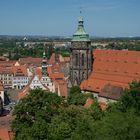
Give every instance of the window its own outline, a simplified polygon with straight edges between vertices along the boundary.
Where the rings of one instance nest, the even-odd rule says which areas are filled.
[[[84,54],[82,54],[82,66],[84,66]]]
[[[78,54],[75,54],[75,64],[77,67],[78,63]]]

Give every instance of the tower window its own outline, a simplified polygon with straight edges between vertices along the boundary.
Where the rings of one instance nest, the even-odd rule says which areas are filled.
[[[75,54],[75,64],[77,67],[78,63],[78,54]]]
[[[82,66],[84,66],[84,54],[82,54]]]

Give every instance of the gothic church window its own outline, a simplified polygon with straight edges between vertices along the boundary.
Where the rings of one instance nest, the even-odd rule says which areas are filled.
[[[75,64],[77,67],[78,63],[78,54],[75,54]]]
[[[84,54],[82,54],[82,66],[84,66]]]

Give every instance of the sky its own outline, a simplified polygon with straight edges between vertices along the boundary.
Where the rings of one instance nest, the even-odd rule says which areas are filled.
[[[80,16],[80,8],[82,11],[82,16],[84,17],[84,22],[85,28],[87,32],[90,36],[101,37],[121,37],[140,36],[140,0],[0,0],[0,35],[34,35],[57,36],[72,36],[75,31],[76,31],[78,22],[78,18]]]

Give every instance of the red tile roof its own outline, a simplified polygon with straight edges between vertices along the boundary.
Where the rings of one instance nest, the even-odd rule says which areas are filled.
[[[20,64],[24,65],[25,64],[29,65],[27,66],[33,65],[37,66],[41,66],[42,62],[42,58],[38,58],[29,57],[25,58],[20,58],[19,60]]]
[[[42,76],[42,68],[40,67],[38,67],[34,69],[35,76],[36,74],[39,78],[40,80]]]
[[[64,74],[62,73],[53,73],[49,74],[49,76],[51,79],[53,81],[61,79],[62,81],[64,78]]]
[[[56,63],[55,53],[53,53],[50,58],[48,62],[48,63],[52,65]]]
[[[140,70],[139,72],[140,64],[140,52],[138,51],[132,51],[108,50],[99,50],[95,49],[93,53],[94,58],[93,69],[93,70],[91,74],[88,79],[88,80],[83,81],[80,86],[82,90],[88,90],[96,92],[100,92],[103,87],[107,84],[109,83],[113,85],[120,86],[124,88],[128,87],[128,83],[133,81],[134,80],[140,80]]]
[[[86,108],[92,107],[90,106],[93,104],[94,100],[90,98],[89,97],[86,101],[85,105],[83,106]]]
[[[28,74],[27,73],[27,69],[26,65],[21,65],[19,66],[13,66],[12,68],[14,76],[27,76]]]
[[[49,76],[52,80],[53,81],[59,79],[64,79],[64,75],[61,71],[61,66],[59,64],[55,64],[47,68],[47,73],[48,71]]]
[[[3,68],[7,67],[11,67],[17,62],[12,60],[11,60],[9,61],[0,61],[0,67],[5,67]]]
[[[104,102],[99,102],[99,105],[102,111],[106,111],[107,107],[108,109],[108,104]]]
[[[90,108],[93,103],[94,105],[94,100],[90,98],[88,99],[87,100],[84,106],[86,108]],[[103,102],[99,102],[99,106],[102,111],[104,111],[108,108],[108,104],[107,104]]]
[[[10,138],[8,130],[5,128],[0,128],[0,140],[10,140]]]
[[[12,74],[13,72],[12,71],[12,67],[0,67],[0,74]]]

